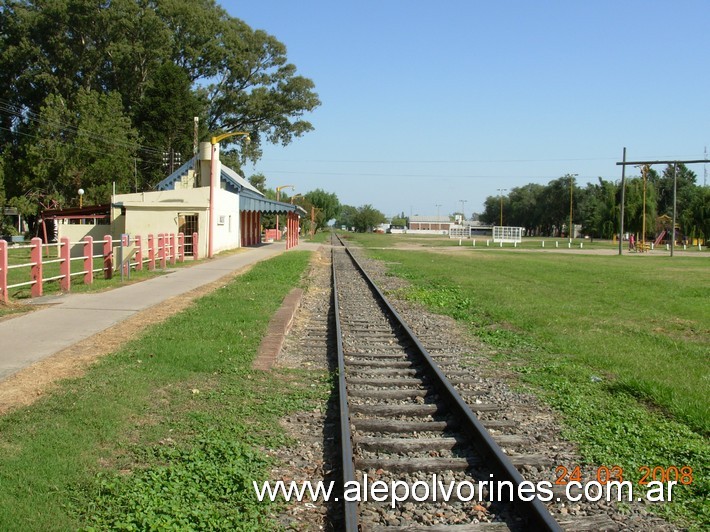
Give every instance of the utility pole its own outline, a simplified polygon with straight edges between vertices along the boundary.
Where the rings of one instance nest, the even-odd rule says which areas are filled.
[[[646,202],[647,180],[647,173],[650,167],[648,164],[642,166],[643,186],[643,200],[642,223],[642,250],[646,251],[645,250],[646,219]]]
[[[466,200],[458,200],[462,203],[461,204],[462,210],[461,208],[462,214],[462,224],[463,226],[463,221],[465,221],[465,219],[464,204],[468,201]]]
[[[618,254],[622,255],[623,244],[624,224],[625,191],[625,170],[626,166],[624,163],[622,166],[621,189],[621,196],[619,234],[619,250]],[[626,161],[626,147],[623,148],[623,163],[627,162]]]
[[[676,209],[677,193],[677,163],[674,163],[674,174],[673,197],[673,212],[671,234],[671,238],[670,257],[674,257],[675,233],[676,217],[677,213]]]
[[[569,243],[571,243],[574,235],[573,216],[573,192],[574,178],[579,174],[568,174],[570,179],[570,213],[569,236]]]
[[[504,192],[508,190],[506,189],[499,188],[498,191],[499,191],[500,207],[500,225],[502,228],[503,224],[503,201],[502,192]]]
[[[195,187],[199,184],[200,175],[199,170],[199,157],[197,157],[199,146],[198,138],[199,122],[199,117],[195,116],[193,119],[193,151],[194,163]]]

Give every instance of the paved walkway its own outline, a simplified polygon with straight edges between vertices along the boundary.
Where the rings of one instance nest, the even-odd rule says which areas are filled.
[[[79,294],[68,294],[40,298],[40,303],[49,303],[48,307],[0,322],[0,381],[35,362],[54,354],[108,328],[133,315],[166,300],[215,281],[231,273],[284,252],[286,243],[281,242],[252,248],[247,248],[236,254],[217,258],[192,266],[174,270],[167,274],[137,283],[102,292]],[[294,250],[315,250],[320,245],[301,242]]]

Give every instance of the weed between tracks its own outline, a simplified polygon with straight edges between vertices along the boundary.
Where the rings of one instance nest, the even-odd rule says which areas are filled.
[[[290,289],[297,284],[309,261],[308,253],[290,252],[256,266],[217,291],[197,301],[190,309],[153,328],[116,354],[106,357],[89,369],[83,378],[62,382],[53,393],[32,406],[0,418],[0,530],[141,529],[267,529],[277,527],[272,519],[277,507],[256,501],[251,482],[269,480],[269,462],[260,449],[288,444],[278,421],[285,413],[323,403],[328,391],[327,375],[322,372],[285,370],[268,373],[249,369],[270,318]]]
[[[584,459],[595,466],[623,466],[624,476],[638,487],[641,466],[693,467],[693,485],[675,487],[673,504],[649,506],[649,510],[700,529],[710,523],[710,448],[707,437],[710,432],[707,398],[710,394],[710,368],[707,354],[710,349],[710,272],[705,258],[631,258],[483,252],[460,256],[372,249],[372,256],[389,262],[391,274],[408,279],[411,285],[397,294],[464,323],[474,335],[497,349],[501,358],[516,360],[521,381],[563,414],[568,428],[564,436],[578,443]],[[554,467],[550,472],[550,480],[555,480]]]

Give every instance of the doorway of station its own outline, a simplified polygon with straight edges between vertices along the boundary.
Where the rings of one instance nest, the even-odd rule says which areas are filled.
[[[194,256],[193,243],[193,234],[198,233],[199,223],[199,215],[196,213],[178,213],[178,231],[184,234],[184,249],[185,255]]]

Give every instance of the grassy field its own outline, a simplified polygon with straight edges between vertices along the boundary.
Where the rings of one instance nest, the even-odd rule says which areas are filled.
[[[197,302],[186,311],[150,329],[146,335],[93,365],[84,377],[62,382],[52,393],[31,406],[0,418],[0,531],[97,529],[147,530],[152,529],[275,529],[271,516],[275,508],[255,501],[251,480],[268,480],[270,462],[260,449],[288,444],[277,420],[287,412],[320,405],[329,391],[328,376],[322,372],[285,370],[268,373],[249,369],[270,318],[292,286],[297,286],[310,258],[308,253],[294,251],[258,265],[234,281]]]
[[[416,246],[428,248],[433,247],[472,247],[481,248],[489,247],[499,249],[499,245],[492,242],[491,236],[477,236],[472,239],[451,239],[446,235],[406,234],[342,233],[347,238],[353,238],[363,245],[369,247],[409,247]],[[556,248],[567,249],[569,244],[567,238],[531,237],[526,237],[514,247],[528,250],[541,249],[551,250]],[[618,242],[607,240],[574,239],[570,247],[574,249],[618,251]],[[685,253],[696,253],[702,256],[710,256],[710,251],[706,245],[700,250],[696,247],[688,246]],[[657,254],[667,251],[663,245],[656,249]],[[513,244],[505,243],[502,248],[507,249],[514,248]],[[628,247],[626,241],[622,247],[625,251]],[[681,251],[683,246],[676,246],[676,250]]]
[[[412,285],[400,295],[421,302],[439,313],[449,314],[467,325],[471,333],[497,348],[500,358],[518,361],[521,382],[536,389],[540,396],[564,414],[570,438],[577,441],[587,462],[597,465],[620,465],[637,475],[639,466],[694,467],[694,483],[681,491],[677,502],[658,509],[673,518],[699,525],[710,523],[710,460],[708,399],[710,392],[710,266],[707,256],[688,257],[616,256],[476,250],[451,253],[389,250],[380,244],[393,235],[348,235],[372,248],[372,256],[389,262],[392,274],[408,279]]]

